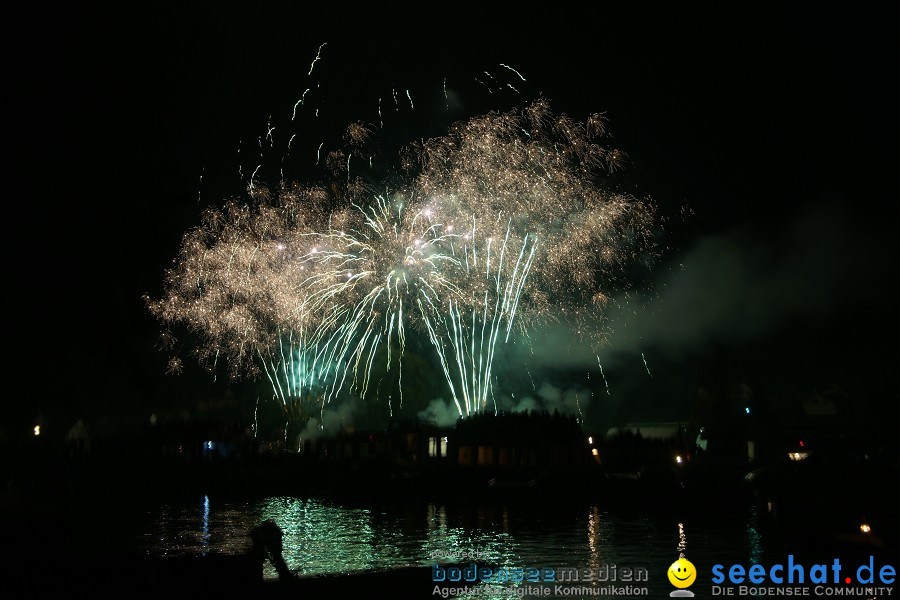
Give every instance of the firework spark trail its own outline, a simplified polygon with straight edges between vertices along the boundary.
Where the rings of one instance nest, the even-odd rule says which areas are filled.
[[[268,139],[270,143],[270,147],[274,147],[274,141],[273,134],[275,127],[271,125],[271,116],[270,114],[267,126],[267,130],[266,139]]]
[[[473,78],[488,90],[489,93],[493,94],[493,91],[487,84],[477,77]]]
[[[296,120],[297,112],[298,107],[305,104],[305,99],[306,95],[310,90],[310,88],[306,88],[299,99],[298,99],[293,108],[292,119],[291,117],[292,122]]]
[[[498,339],[505,326],[508,335],[518,304],[522,287],[530,269],[534,246],[523,263],[524,252],[529,243],[526,237],[523,243],[510,279],[503,281],[505,254],[508,246],[510,229],[508,227],[493,273],[490,266],[491,238],[487,241],[485,279],[490,283],[484,293],[484,301],[466,311],[465,320],[458,303],[449,305],[449,327],[445,318],[437,317],[443,335],[436,335],[434,326],[429,326],[429,332],[451,386],[451,395],[461,414],[466,415],[484,410],[488,402],[488,395],[492,394],[491,375]],[[475,244],[471,246],[472,255],[471,270],[477,267]],[[439,338],[446,339],[453,359],[448,361],[447,352]],[[457,395],[457,387],[451,384],[453,380],[459,381],[461,397]],[[447,366],[448,362],[456,367],[455,371]]]
[[[525,365],[525,369],[527,374],[528,374],[531,385],[534,391],[536,391],[536,387],[531,373],[527,366],[528,365]]]
[[[606,389],[607,394],[611,396],[610,388],[609,387],[608,382],[605,376],[602,365],[600,362],[599,355],[597,356],[598,364]]]
[[[257,395],[254,411],[254,423],[252,429],[254,439],[258,437],[258,430],[259,432],[258,423],[258,416],[259,398]]]
[[[385,370],[398,369],[402,404],[402,361],[410,331],[423,333],[435,351],[452,398],[461,417],[485,410],[493,396],[494,366],[501,345],[510,342],[513,332],[527,343],[531,333],[554,321],[569,323],[592,343],[598,341],[609,285],[638,254],[649,235],[650,210],[635,199],[606,191],[598,182],[614,167],[618,154],[598,143],[597,115],[584,123],[552,114],[546,102],[539,101],[520,111],[488,115],[454,125],[449,134],[416,146],[415,177],[379,193],[349,174],[350,156],[364,146],[369,128],[358,124],[348,129],[349,153],[330,152],[325,163],[344,172],[340,187],[282,186],[274,192],[254,181],[262,165],[251,176],[252,207],[233,202],[205,214],[203,225],[186,237],[177,262],[167,274],[165,297],[150,303],[151,311],[169,324],[181,324],[204,336],[200,359],[224,353],[235,375],[265,375],[285,409],[316,401],[320,409],[346,391],[365,396],[370,388],[377,353],[385,352]],[[317,165],[321,162],[322,141],[317,151]]]
[[[310,66],[310,69],[307,76],[311,76],[316,63],[321,59],[321,54],[322,50],[328,43],[322,43],[318,49],[317,54]]]
[[[644,355],[642,351],[641,355],[645,368],[648,374],[651,378],[653,377],[651,372],[650,372],[648,364]]]
[[[508,65],[501,63],[499,63],[500,66],[505,68],[511,71],[517,75],[524,83],[527,80],[521,74],[521,73],[512,67]]]

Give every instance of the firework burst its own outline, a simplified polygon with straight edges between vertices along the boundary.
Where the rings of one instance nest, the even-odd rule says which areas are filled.
[[[253,181],[250,204],[235,202],[206,213],[202,225],[185,237],[180,254],[168,272],[163,298],[149,301],[151,311],[170,325],[184,325],[201,338],[198,355],[213,367],[224,356],[234,375],[264,374],[286,408],[308,400],[320,407],[343,392],[367,395],[378,349],[387,353],[386,369],[400,369],[409,331],[427,336],[442,368],[450,394],[461,417],[489,408],[497,349],[512,339],[527,341],[550,322],[565,321],[590,342],[599,342],[609,291],[619,285],[626,266],[642,258],[649,246],[653,214],[649,204],[608,190],[604,183],[621,163],[624,154],[605,145],[605,119],[597,114],[582,122],[555,114],[542,99],[517,112],[493,113],[454,125],[446,136],[418,143],[401,151],[402,182],[379,188],[350,176],[350,157],[368,152],[374,128],[361,122],[351,125],[346,134],[347,152],[330,152],[326,163],[337,183],[321,187],[283,186],[273,192]]]

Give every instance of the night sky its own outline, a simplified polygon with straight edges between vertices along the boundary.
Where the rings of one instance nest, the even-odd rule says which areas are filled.
[[[614,332],[602,358],[612,394],[601,413],[629,418],[675,418],[672,405],[703,387],[725,394],[744,383],[758,394],[792,395],[837,387],[878,415],[894,413],[896,233],[896,40],[888,14],[853,12],[805,14],[747,12],[621,15],[597,5],[587,13],[519,7],[495,16],[448,5],[393,14],[340,6],[325,9],[230,8],[163,6],[35,15],[21,24],[27,43],[6,50],[7,108],[7,265],[12,268],[8,375],[16,391],[6,397],[16,428],[39,415],[60,415],[59,423],[82,416],[146,414],[225,392],[189,360],[181,377],[165,375],[167,355],[156,348],[160,327],[145,309],[143,294],[160,295],[164,270],[176,255],[183,232],[198,224],[201,210],[239,192],[237,147],[252,149],[269,122],[286,130],[293,105],[308,85],[310,64],[321,44],[327,43],[314,70],[322,91],[322,115],[309,136],[340,135],[350,120],[374,120],[377,98],[409,88],[418,110],[406,112],[411,139],[441,134],[452,121],[518,105],[543,94],[556,110],[580,119],[605,111],[610,131],[630,159],[618,185],[656,203],[665,221],[659,231],[660,255],[645,308],[632,303],[613,320]],[[595,366],[597,360],[552,334],[539,353],[541,379],[560,390]],[[475,78],[501,69],[504,62],[526,76],[520,93],[490,94]],[[455,96],[451,110],[442,110],[444,77]],[[255,395],[261,388],[245,385],[234,388]]]

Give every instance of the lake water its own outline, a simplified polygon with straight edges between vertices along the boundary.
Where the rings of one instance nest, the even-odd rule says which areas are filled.
[[[363,485],[356,495],[336,497],[319,495],[238,497],[233,493],[192,493],[177,499],[133,493],[91,495],[57,516],[41,509],[28,527],[41,526],[34,552],[53,547],[64,549],[53,561],[81,559],[69,573],[77,574],[83,563],[98,571],[98,576],[136,564],[132,557],[173,557],[244,554],[251,548],[250,531],[261,522],[270,518],[284,530],[284,557],[290,569],[302,576],[355,573],[415,566],[463,567],[473,562],[485,568],[520,569],[618,569],[617,587],[647,588],[644,597],[666,597],[673,590],[666,573],[681,552],[695,565],[699,576],[690,589],[699,597],[711,597],[712,565],[785,564],[790,554],[798,564],[831,564],[836,557],[846,566],[862,565],[872,554],[876,565],[900,566],[896,551],[865,545],[843,543],[824,535],[830,523],[823,523],[822,532],[775,527],[748,498],[712,494],[703,501],[672,502],[662,494],[624,499],[611,493],[600,497],[530,495],[524,491],[508,498],[457,495],[449,500],[419,499],[412,495],[382,494],[373,497]],[[477,597],[497,599],[549,597],[529,583],[514,585],[507,583],[500,589]],[[390,596],[434,599],[432,584],[423,580],[423,588]],[[646,569],[647,580],[626,582],[621,576],[624,569]],[[277,578],[274,569],[266,562],[266,578]],[[478,553],[475,559],[458,557],[461,552]],[[596,589],[611,583],[586,583]],[[569,598],[602,597],[581,594]]]
[[[256,500],[219,499],[205,494],[190,500],[165,504],[148,511],[138,545],[147,553],[156,556],[219,554],[238,554],[248,550],[250,529],[265,519],[273,519],[284,531],[284,556],[289,567],[300,575],[347,573],[415,565],[466,565],[473,561],[467,558],[452,558],[460,552],[476,552],[478,565],[507,568],[588,568],[595,572],[604,565],[647,570],[648,581],[616,584],[645,587],[653,597],[667,596],[672,589],[665,572],[682,550],[702,573],[695,586],[708,592],[710,567],[717,563],[758,563],[784,545],[774,540],[769,545],[757,525],[756,508],[750,504],[736,505],[724,515],[693,510],[688,516],[668,511],[609,509],[598,503],[477,503],[393,502],[379,506],[355,506],[351,503],[318,498],[269,497]],[[492,598],[545,597],[539,593],[527,594],[508,583],[504,591],[480,596]],[[266,577],[276,578],[275,570],[267,564]],[[431,597],[432,590],[423,590],[414,597]]]

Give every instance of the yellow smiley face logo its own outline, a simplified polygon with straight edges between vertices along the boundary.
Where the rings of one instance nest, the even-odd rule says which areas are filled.
[[[667,573],[669,580],[674,587],[679,588],[687,588],[696,580],[696,569],[692,563],[684,558],[680,558],[671,565]]]

